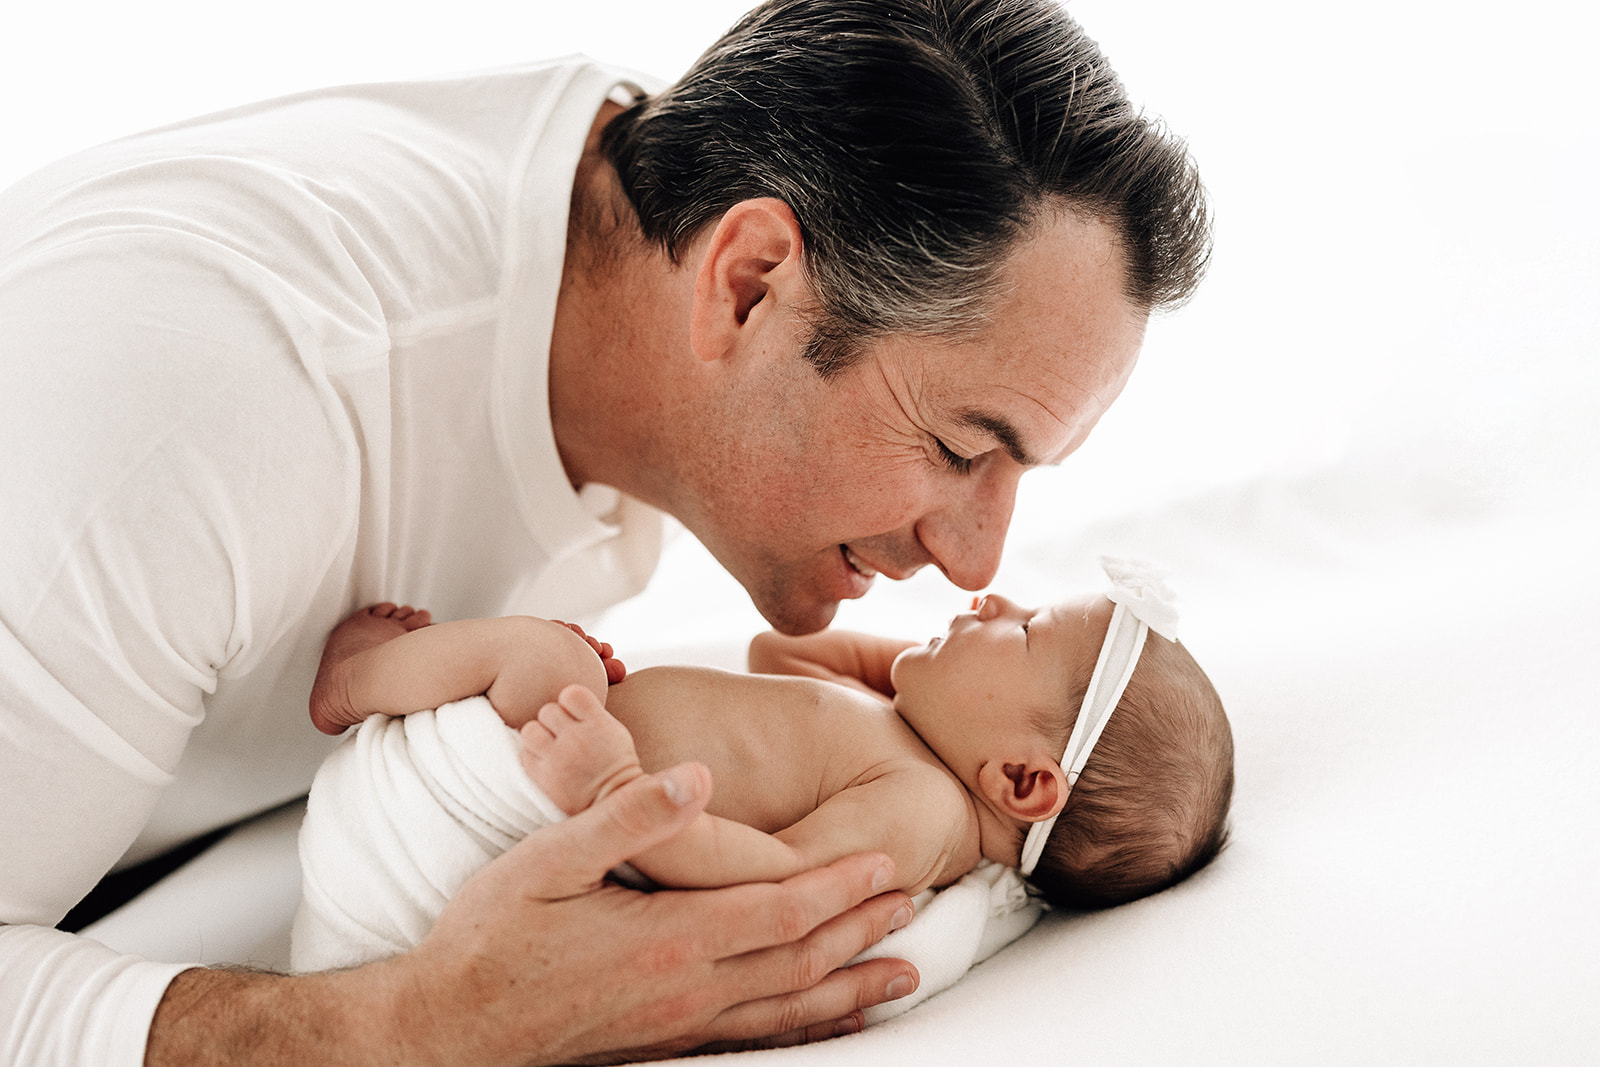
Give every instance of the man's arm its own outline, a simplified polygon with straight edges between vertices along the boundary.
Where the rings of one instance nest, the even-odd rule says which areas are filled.
[[[895,657],[918,642],[845,631],[826,630],[797,637],[770,631],[759,634],[752,640],[748,654],[749,671],[756,673],[812,677],[843,684],[881,696],[892,698],[894,691],[890,678],[890,669]]]
[[[840,971],[836,967],[911,917],[908,897],[881,891],[894,881],[893,865],[884,856],[856,855],[776,884],[743,885],[715,891],[639,893],[601,882],[604,872],[671,836],[702,811],[710,785],[702,771],[682,767],[635,781],[566,823],[533,834],[471,878],[421,944],[405,955],[346,972],[295,977],[191,969],[173,980],[151,1026],[147,1065],[352,1063],[437,1064],[540,1064],[658,1057],[714,1043],[785,1044],[859,1030],[861,1009],[915,989],[915,970],[902,960],[875,960]]]

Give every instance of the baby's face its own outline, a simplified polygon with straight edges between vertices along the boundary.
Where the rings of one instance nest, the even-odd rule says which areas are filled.
[[[1014,758],[1038,745],[1041,738],[1032,721],[1063,719],[1074,681],[1088,681],[1114,606],[1100,594],[1082,596],[1042,609],[1024,608],[993,594],[983,597],[974,613],[956,616],[945,635],[899,654],[891,670],[896,710],[970,790],[975,788],[977,770],[988,760]],[[1045,757],[1058,760],[1060,751]]]

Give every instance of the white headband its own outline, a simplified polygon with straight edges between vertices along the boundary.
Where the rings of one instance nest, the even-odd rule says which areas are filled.
[[[1132,677],[1149,631],[1175,641],[1178,617],[1172,592],[1155,566],[1142,561],[1103,557],[1099,559],[1112,585],[1106,596],[1116,605],[1083,702],[1061,760],[1069,793],[1076,782]],[[1031,826],[1024,842],[1018,869],[1023,878],[1032,874],[1060,812]]]

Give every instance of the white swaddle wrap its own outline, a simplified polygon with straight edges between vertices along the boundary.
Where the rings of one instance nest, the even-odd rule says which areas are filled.
[[[299,838],[303,899],[292,929],[291,966],[298,972],[351,966],[394,955],[419,943],[443,908],[468,877],[531,832],[566,817],[527,776],[519,761],[521,741],[482,696],[398,718],[371,716],[323,764],[314,780]]]
[[[420,942],[445,904],[469,877],[528,833],[566,817],[527,776],[519,761],[521,741],[482,696],[399,718],[371,717],[328,758],[316,776],[299,838],[304,898],[293,925],[291,965],[298,972],[353,966],[396,954]],[[914,920],[859,956],[906,958],[918,968],[922,982],[913,996],[868,1010],[869,1023],[893,1017],[957,981],[966,970],[1030,929],[1043,909],[1026,895],[1017,872],[986,862],[949,887],[920,895]]]

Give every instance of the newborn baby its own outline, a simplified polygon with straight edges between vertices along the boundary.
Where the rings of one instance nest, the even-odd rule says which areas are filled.
[[[549,818],[574,813],[646,771],[695,760],[708,768],[715,788],[706,811],[681,835],[634,858],[636,870],[660,886],[697,887],[782,878],[855,852],[880,851],[893,858],[899,888],[913,894],[952,883],[984,859],[1018,869],[1052,903],[1079,908],[1113,905],[1168,887],[1207,863],[1222,847],[1232,784],[1232,737],[1220,701],[1204,674],[1174,637],[1175,619],[1159,579],[1113,562],[1113,589],[1033,610],[989,594],[927,644],[827,631],[801,638],[765,633],[751,642],[749,675],[698,667],[656,667],[627,675],[608,647],[561,623],[522,617],[428,624],[426,613],[384,605],[355,614],[332,635],[312,695],[312,719],[331,733],[370,716],[355,744],[340,747],[319,776],[307,821],[341,817],[317,803],[343,754],[362,744],[405,745],[402,716],[482,693],[504,724],[494,723],[537,787],[528,791]]]

